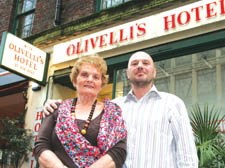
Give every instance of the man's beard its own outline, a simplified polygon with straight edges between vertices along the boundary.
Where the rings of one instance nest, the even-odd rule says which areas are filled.
[[[148,86],[152,83],[153,80],[145,80],[141,81],[133,79],[132,81],[131,79],[131,83],[136,87],[142,88]]]

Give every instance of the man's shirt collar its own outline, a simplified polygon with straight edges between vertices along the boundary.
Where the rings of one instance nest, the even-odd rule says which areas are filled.
[[[157,89],[153,83],[152,88],[140,99],[146,98],[144,97],[150,98],[152,96],[159,96],[157,97],[161,98],[160,93]],[[138,100],[135,95],[134,95],[132,90],[130,90],[125,98],[125,101],[128,101],[133,100],[138,101]]]

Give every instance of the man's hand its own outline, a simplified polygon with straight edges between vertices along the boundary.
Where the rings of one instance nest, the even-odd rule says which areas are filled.
[[[54,112],[54,109],[55,111],[58,107],[58,105],[62,103],[62,100],[61,99],[55,100],[48,99],[44,105],[43,110],[44,113],[43,114],[44,117]]]

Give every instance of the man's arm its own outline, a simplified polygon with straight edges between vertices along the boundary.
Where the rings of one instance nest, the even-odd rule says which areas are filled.
[[[60,99],[55,100],[51,99],[48,99],[45,103],[43,109],[44,114],[43,112],[44,117],[49,115],[55,111],[58,107],[59,106],[57,105],[62,103],[62,100]]]
[[[172,130],[174,139],[175,139],[176,149],[176,154],[177,166],[180,168],[198,168],[198,158],[193,134],[191,125],[188,117],[186,108],[182,100],[178,100],[178,101],[175,105],[172,110],[172,114],[173,114],[171,121]]]
[[[116,168],[115,162],[113,160],[110,155],[107,154],[103,156],[91,165],[89,168]]]

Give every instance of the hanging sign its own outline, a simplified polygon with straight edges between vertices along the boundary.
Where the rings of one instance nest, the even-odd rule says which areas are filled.
[[[27,42],[21,39],[10,33],[6,32],[4,32],[2,38],[0,52],[0,67],[19,75],[32,80],[40,84],[45,85],[46,81],[47,72],[49,61],[49,55],[45,52],[39,49]]]

